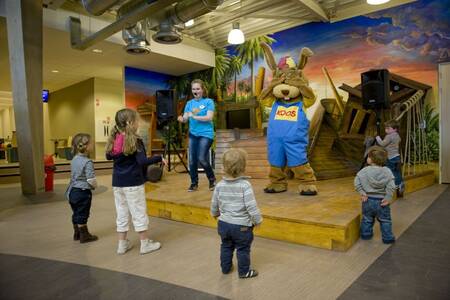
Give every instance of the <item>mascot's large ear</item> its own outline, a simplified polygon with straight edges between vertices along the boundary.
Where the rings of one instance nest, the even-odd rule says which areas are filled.
[[[277,70],[277,66],[275,60],[271,47],[267,44],[263,42],[261,42],[260,45],[263,50],[266,62],[273,73]]]
[[[314,53],[309,48],[305,47],[301,49],[298,66],[297,69],[302,70],[303,70],[307,62],[309,57],[313,56]]]

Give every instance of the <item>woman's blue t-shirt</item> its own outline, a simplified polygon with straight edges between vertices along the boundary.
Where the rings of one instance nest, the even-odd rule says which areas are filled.
[[[191,112],[193,115],[200,116],[206,116],[208,111],[215,111],[215,107],[213,99],[208,98],[202,98],[198,100],[194,99],[189,100],[186,105],[184,112],[187,113]],[[189,118],[189,131],[191,135],[198,136],[206,137],[214,140],[214,132],[213,121],[202,121],[194,120],[193,118]]]

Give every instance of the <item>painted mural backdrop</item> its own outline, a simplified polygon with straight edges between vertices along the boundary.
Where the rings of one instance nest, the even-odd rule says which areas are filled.
[[[124,73],[125,91],[125,106],[136,110],[138,106],[148,102],[156,104],[156,91],[167,89],[169,88],[168,83],[174,77],[169,75],[135,68],[125,67]],[[140,124],[139,134],[143,139],[146,146],[147,144],[148,132],[149,124],[142,120]]]
[[[333,96],[321,69],[324,65],[328,70],[336,86],[346,83],[353,86],[360,83],[360,74],[370,69],[387,68],[392,72],[414,80],[434,86],[433,93],[436,94],[437,80],[437,63],[450,61],[450,0],[441,0],[427,1],[423,0],[379,12],[334,23],[312,23],[276,33],[272,36],[276,41],[272,46],[277,61],[284,56],[291,55],[297,61],[301,47],[307,46],[316,53],[309,61],[305,69],[305,73],[319,99]],[[238,96],[247,93],[245,87],[250,82],[250,68],[246,65],[237,78],[237,85],[245,88],[238,89]],[[254,66],[255,75],[260,65],[266,68],[265,85],[271,78],[270,69],[266,66],[264,59],[259,59]],[[234,86],[234,80],[227,89],[228,94],[232,93]],[[346,98],[348,94],[343,91],[338,91]]]
[[[155,95],[157,90],[161,90],[168,89],[168,81],[174,77],[172,76],[155,72],[140,69],[129,67],[125,67],[124,75],[125,73],[125,105],[129,108],[135,109],[146,102],[156,103],[156,99]]]

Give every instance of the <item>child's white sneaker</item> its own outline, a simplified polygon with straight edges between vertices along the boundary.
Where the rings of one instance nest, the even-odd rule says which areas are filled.
[[[133,246],[129,240],[119,240],[118,248],[117,250],[117,254],[122,255],[124,254],[133,247]]]
[[[147,239],[145,240],[141,240],[140,254],[146,254],[157,250],[160,249],[161,245],[159,242],[152,241],[152,240]]]

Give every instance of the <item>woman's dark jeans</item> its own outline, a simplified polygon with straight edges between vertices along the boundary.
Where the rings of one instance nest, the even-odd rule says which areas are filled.
[[[90,214],[91,203],[92,197],[92,193],[90,189],[72,188],[69,197],[69,202],[71,206],[73,212],[72,219],[73,224],[87,224],[88,219]]]
[[[209,150],[213,142],[213,140],[209,138],[200,136],[196,136],[189,134],[189,171],[191,179],[191,183],[198,185],[198,162],[204,168],[207,177],[210,182],[215,180],[215,176],[211,165],[208,159]]]
[[[382,239],[384,243],[391,243],[396,240],[392,232],[392,225],[391,214],[389,205],[381,206],[382,199],[378,198],[369,197],[367,201],[362,202],[362,217],[360,229],[361,238],[367,240],[372,238],[373,234],[373,229],[374,223],[376,218],[380,224]]]
[[[218,225],[218,232],[222,240],[220,253],[221,267],[223,273],[226,274],[230,272],[232,265],[232,261],[234,250],[235,248],[236,252],[238,264],[238,271],[239,275],[244,276],[250,270],[250,251],[252,242],[254,237],[253,234],[253,227],[231,224],[219,220]]]

